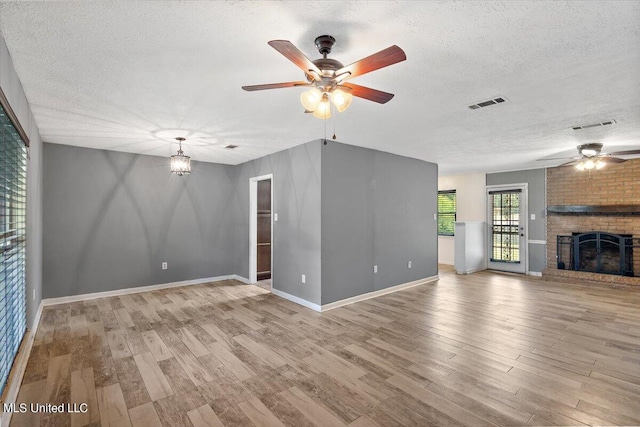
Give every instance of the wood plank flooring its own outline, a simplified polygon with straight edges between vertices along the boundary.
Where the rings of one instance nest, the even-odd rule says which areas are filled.
[[[45,307],[18,398],[18,403],[87,403],[88,413],[14,413],[12,426],[235,426],[378,426],[439,425],[453,426],[528,425],[640,425],[640,289],[609,288],[550,282],[539,279],[485,272],[461,277],[446,269],[438,281],[322,313],[318,313],[282,299],[258,287],[227,281]]]

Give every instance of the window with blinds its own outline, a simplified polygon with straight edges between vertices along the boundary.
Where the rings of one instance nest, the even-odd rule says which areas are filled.
[[[25,272],[26,228],[26,180],[27,158],[26,146],[10,119],[6,110],[0,104],[0,394],[4,391],[11,368],[26,329]]]
[[[452,236],[454,235],[456,216],[456,190],[449,190],[447,191],[438,191],[438,235]]]

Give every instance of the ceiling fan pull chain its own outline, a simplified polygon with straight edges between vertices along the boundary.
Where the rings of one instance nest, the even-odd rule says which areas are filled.
[[[324,124],[324,143],[326,146],[327,142],[327,121],[325,117]]]
[[[334,115],[333,126],[333,135],[332,139],[335,140],[337,139],[336,134],[335,128],[336,129],[337,114]]]

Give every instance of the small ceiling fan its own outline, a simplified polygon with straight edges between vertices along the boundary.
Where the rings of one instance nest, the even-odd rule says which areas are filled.
[[[558,166],[574,166],[580,170],[585,170],[600,169],[609,164],[616,164],[625,162],[627,159],[620,158],[616,156],[640,155],[640,149],[613,152],[609,153],[603,153],[602,151],[603,143],[590,143],[577,146],[579,156],[571,158],[548,158],[538,159],[538,161],[561,160],[571,159],[568,161]]]
[[[345,83],[346,80],[374,71],[405,60],[406,56],[404,51],[395,45],[346,66],[334,59],[327,58],[335,42],[335,38],[329,35],[323,35],[315,38],[315,44],[323,58],[311,61],[302,52],[289,41],[285,40],[272,40],[267,43],[279,52],[301,69],[305,73],[306,81],[299,81],[245,86],[241,88],[247,91],[253,91],[293,87],[308,87],[312,88],[301,95],[301,100],[306,112],[311,113],[316,117],[326,119],[331,117],[331,101],[339,112],[344,112],[349,106],[354,96],[383,104],[394,98],[393,94],[351,83]]]

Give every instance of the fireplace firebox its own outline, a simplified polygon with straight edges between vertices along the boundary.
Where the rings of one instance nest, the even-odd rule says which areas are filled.
[[[628,276],[634,276],[633,263],[633,254],[634,240],[631,234],[617,234],[600,231],[591,231],[582,233],[576,232],[570,236],[564,235],[557,236],[557,269],[564,269],[587,272]]]

